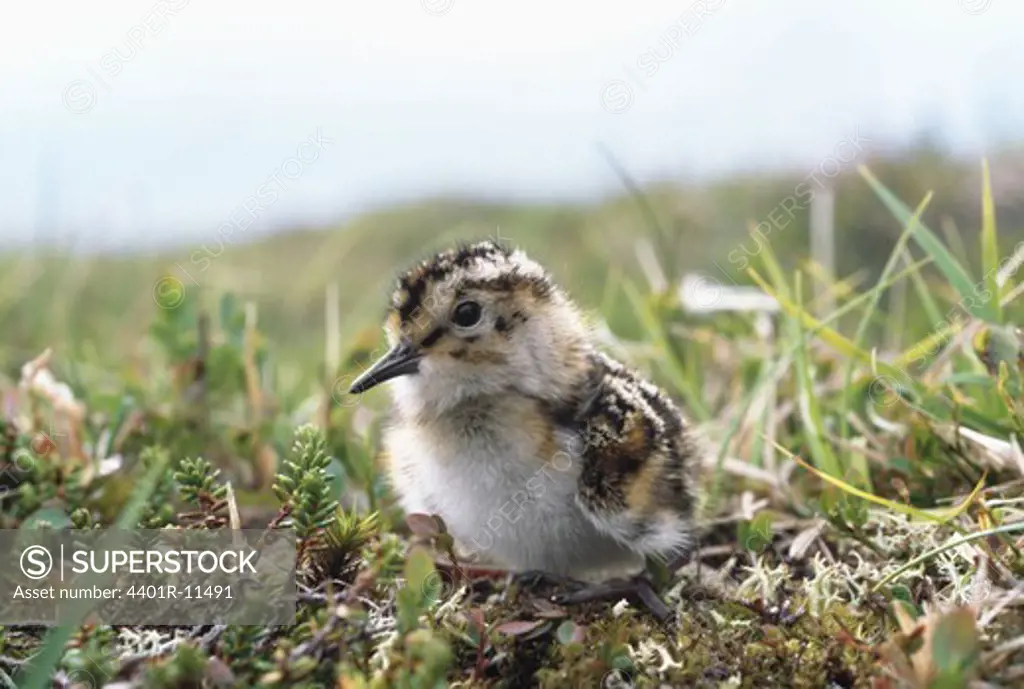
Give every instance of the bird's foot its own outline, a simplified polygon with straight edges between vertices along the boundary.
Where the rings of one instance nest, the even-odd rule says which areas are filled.
[[[614,600],[625,598],[634,603],[639,602],[645,607],[661,622],[667,622],[673,614],[656,590],[647,576],[641,574],[629,579],[612,579],[603,583],[589,586],[581,590],[553,596],[552,602],[562,605],[576,605],[590,602]]]
[[[553,574],[539,570],[526,570],[528,571],[510,573],[509,578],[509,584],[517,584],[523,588],[534,588],[547,585],[554,588],[569,589],[577,589],[586,585],[581,582],[564,576]]]

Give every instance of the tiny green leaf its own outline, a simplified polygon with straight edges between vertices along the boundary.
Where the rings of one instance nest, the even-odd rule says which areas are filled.
[[[932,636],[932,661],[940,673],[959,676],[972,670],[978,662],[980,653],[980,637],[974,614],[969,608],[961,607],[942,616],[935,625]]]
[[[406,561],[404,573],[407,586],[421,593],[428,582],[428,578],[435,572],[434,560],[426,549],[419,547],[415,547],[409,554]]]
[[[585,634],[585,628],[577,624],[570,620],[566,620],[556,629],[556,637],[561,644],[566,645],[573,643],[581,643]]]

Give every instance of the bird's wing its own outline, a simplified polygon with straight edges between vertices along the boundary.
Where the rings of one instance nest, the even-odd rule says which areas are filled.
[[[686,424],[681,414],[664,393],[613,360],[603,357],[600,380],[585,412],[579,415],[577,429],[578,445],[574,450],[582,462],[577,500],[583,511],[599,529],[643,554],[672,553],[687,550],[693,542],[692,517],[695,503],[694,486],[701,445]]]

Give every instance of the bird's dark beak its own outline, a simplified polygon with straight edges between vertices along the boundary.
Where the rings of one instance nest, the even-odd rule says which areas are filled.
[[[349,392],[353,394],[358,394],[366,391],[388,380],[401,376],[418,372],[419,364],[422,354],[416,347],[407,341],[404,341],[395,346],[352,383]]]

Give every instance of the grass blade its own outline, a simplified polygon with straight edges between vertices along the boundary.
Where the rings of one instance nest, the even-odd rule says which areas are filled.
[[[788,361],[786,357],[782,357],[765,366],[760,370],[758,378],[744,397],[738,411],[730,423],[722,440],[716,458],[716,466],[710,489],[704,507],[704,514],[713,514],[718,505],[724,474],[724,465],[730,444],[741,428],[754,402],[765,385],[769,384],[771,380]]]
[[[673,353],[666,333],[661,322],[649,304],[630,280],[624,280],[623,288],[644,328],[651,340],[664,355],[658,359],[663,368],[684,397],[693,415],[700,421],[706,421],[711,417],[701,397],[690,382],[686,371]]]
[[[915,292],[927,317],[931,323],[940,323],[944,320],[942,313],[935,301],[923,276],[919,273],[911,274],[911,281]],[[912,255],[908,247],[903,249],[905,263],[911,263]]]
[[[923,223],[917,223],[912,237],[927,254],[933,258],[937,267],[960,296],[964,309],[977,318],[995,323],[996,315],[989,301],[979,299],[978,287],[966,269],[955,258],[935,235]],[[881,200],[900,222],[907,224],[913,215],[906,205],[901,201],[870,172],[863,164],[858,169]]]
[[[982,266],[984,273],[985,290],[990,294],[990,306],[995,314],[996,322],[1002,323],[1002,306],[1000,300],[1000,290],[997,280],[999,265],[999,253],[995,214],[988,161],[983,160],[982,221],[981,244]]]
[[[969,534],[952,540],[942,545],[932,549],[912,559],[885,577],[872,587],[872,591],[877,591],[887,583],[903,573],[941,553],[958,547],[969,542],[997,535],[1019,532],[1024,532],[1024,520],[994,528]]]
[[[937,509],[925,509],[917,508],[886,499],[855,487],[833,476],[827,474],[814,467],[799,457],[794,455],[783,448],[779,448],[790,456],[797,464],[811,472],[823,480],[850,494],[865,500],[888,508],[894,511],[916,518],[945,524],[963,513],[973,502],[984,486],[987,474],[983,475],[970,494],[958,505],[949,508]]]
[[[784,312],[791,316],[799,317],[803,321],[803,326],[818,336],[837,351],[847,357],[855,358],[865,364],[876,364],[878,369],[902,382],[909,377],[905,372],[883,361],[875,361],[869,352],[857,347],[849,340],[835,330],[830,328],[800,307],[774,290],[755,270],[748,268],[748,273],[755,282],[767,293],[775,298]]]
[[[903,254],[906,245],[915,226],[930,202],[933,194],[929,191],[918,206],[908,224],[901,234],[893,251],[884,268],[876,286],[869,292],[870,301],[865,309],[854,336],[853,347],[862,348],[868,325],[876,310],[887,281]],[[840,425],[840,438],[847,439],[849,429],[848,412],[852,399],[852,382],[855,366],[855,360],[851,358],[847,360],[847,364],[844,374],[843,394],[841,402]]]
[[[739,431],[753,403],[763,386],[776,376],[780,368],[786,365],[795,352],[797,343],[793,343],[783,355],[762,368],[757,379],[751,389],[744,395],[738,411],[729,425],[716,457],[716,471],[711,483],[706,508],[711,513],[717,502],[721,488],[721,478],[729,444]],[[862,294],[852,299],[838,308],[821,322],[822,327],[838,320],[870,298],[870,294]],[[923,260],[889,278],[884,284],[886,288],[931,262],[931,258]],[[769,437],[768,442],[774,443]]]
[[[931,355],[946,341],[962,330],[966,321],[956,321],[952,323],[947,322],[941,323],[937,330],[911,346],[893,361],[893,365],[900,368],[907,367]]]
[[[825,472],[837,477],[844,475],[843,468],[828,444],[823,441],[824,427],[817,396],[814,391],[814,383],[809,356],[806,345],[806,334],[798,317],[791,315],[787,320],[792,338],[797,344],[794,360],[799,389],[799,410],[803,421],[806,438],[816,462]],[[802,285],[799,271],[795,277],[794,293],[798,306],[802,311],[801,299]]]

